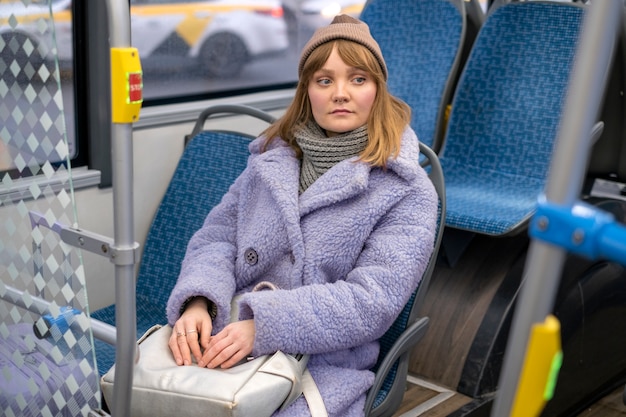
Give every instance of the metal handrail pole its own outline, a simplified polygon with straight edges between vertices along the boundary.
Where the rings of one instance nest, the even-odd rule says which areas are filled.
[[[130,416],[131,389],[133,380],[133,372],[136,341],[136,313],[134,263],[133,264],[115,265],[115,306],[117,337],[116,350],[116,368],[113,393],[113,404],[109,405],[113,417],[125,417]],[[111,132],[112,182],[114,218],[114,247],[118,249],[130,249],[135,246],[133,212],[133,163],[132,140],[132,125],[128,123],[112,123]],[[110,48],[131,47],[130,11],[128,0],[107,0]]]
[[[574,67],[569,83],[568,94],[552,160],[545,192],[547,201],[565,206],[573,206],[581,191],[591,144],[591,133],[598,114],[615,45],[623,7],[623,0],[603,0],[592,3],[584,19],[582,33],[579,43]],[[507,345],[497,393],[491,415],[495,417],[509,416],[513,406],[522,369],[531,328],[533,324],[543,322],[552,309],[566,252],[562,249],[533,239],[530,245],[528,257],[525,266],[521,293],[516,305],[511,332]]]

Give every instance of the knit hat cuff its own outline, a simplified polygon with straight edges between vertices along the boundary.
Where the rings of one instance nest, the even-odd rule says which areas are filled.
[[[313,36],[304,47],[300,60],[298,71],[299,76],[301,75],[306,61],[315,49],[325,43],[339,39],[343,39],[355,42],[364,46],[371,52],[378,62],[382,70],[385,81],[388,75],[386,65],[381,51],[379,46],[370,33],[369,28],[366,24],[356,19],[350,18],[354,23],[349,21],[343,22],[338,22],[339,18],[335,18],[331,24],[325,27],[318,29]],[[342,21],[349,17],[341,16]]]

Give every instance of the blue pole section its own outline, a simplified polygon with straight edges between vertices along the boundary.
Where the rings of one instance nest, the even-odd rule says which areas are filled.
[[[626,228],[622,227],[616,224],[613,224],[608,226],[604,232],[599,238],[599,246],[602,258],[613,260],[622,264],[622,265],[626,265]]]
[[[117,337],[116,344],[116,368],[113,395],[114,402],[109,407],[113,417],[129,417],[136,341],[136,315],[134,262],[118,263],[114,261],[115,265],[115,306]],[[114,250],[130,250],[135,247],[133,213],[133,163],[132,140],[132,123],[112,123],[112,182],[114,218]],[[110,48],[126,48],[131,46],[130,11],[128,0],[108,0]]]
[[[626,265],[626,228],[618,223],[613,215],[587,203],[577,202],[570,206],[560,206],[549,202],[540,197],[536,214],[530,222],[529,231],[532,238],[544,241],[567,251],[593,260],[598,259],[604,259]]]
[[[603,0],[592,2],[585,17],[582,34],[578,47],[575,65],[569,84],[568,93],[545,193],[548,203],[568,207],[574,206],[581,190],[590,147],[590,137],[598,112],[615,44],[617,32],[624,7],[623,0]],[[518,299],[500,377],[499,386],[491,416],[496,417],[509,416],[513,406],[532,325],[543,322],[552,309],[566,251],[562,248],[533,238],[531,242],[523,276],[521,293]]]

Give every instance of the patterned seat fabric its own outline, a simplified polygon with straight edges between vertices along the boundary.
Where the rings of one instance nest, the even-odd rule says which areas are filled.
[[[447,226],[489,235],[502,235],[517,232],[532,215],[547,178],[554,143],[556,138],[585,8],[577,3],[521,2],[502,5],[491,12],[477,37],[456,89],[441,161],[446,179],[447,199]]]
[[[404,100],[412,109],[411,125],[421,142],[438,152],[443,134],[445,107],[449,100],[456,75],[464,39],[466,21],[463,2],[444,0],[376,0],[368,2],[359,17],[370,26],[370,31],[379,44],[384,55],[389,74],[388,86],[391,93]]]

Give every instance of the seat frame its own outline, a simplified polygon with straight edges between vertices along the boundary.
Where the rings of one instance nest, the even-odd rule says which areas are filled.
[[[439,199],[438,218],[438,226],[434,242],[434,249],[430,257],[428,265],[417,288],[392,327],[381,339],[381,343],[391,342],[391,348],[379,359],[375,373],[375,380],[366,397],[365,410],[366,417],[392,416],[401,404],[406,389],[410,353],[427,331],[429,321],[428,317],[419,317],[419,311],[423,304],[437,260],[444,230],[446,211],[445,182],[442,168],[437,155],[431,148],[420,142],[420,152],[425,156],[429,166],[429,176],[435,188]],[[386,393],[381,391],[384,385],[390,386]],[[402,332],[396,337],[394,331],[398,330]]]

